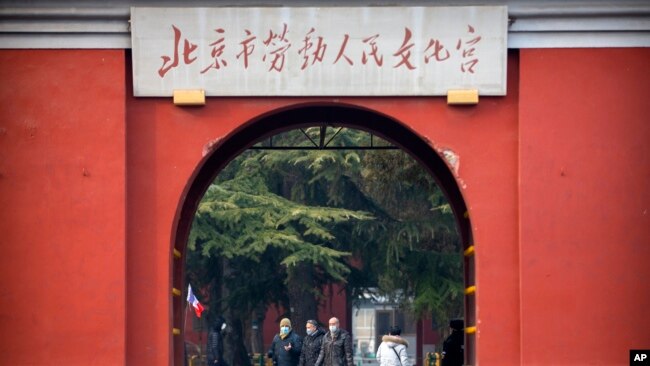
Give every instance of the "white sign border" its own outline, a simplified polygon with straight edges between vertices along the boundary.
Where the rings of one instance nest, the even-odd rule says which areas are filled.
[[[175,89],[204,89],[207,96],[421,96],[444,95],[451,89],[477,89],[480,95],[506,95],[507,55],[507,6],[460,6],[456,7],[372,7],[276,8],[151,8],[131,7],[131,22],[134,92],[135,96],[171,96]],[[374,20],[378,27],[402,23],[413,27],[413,34],[427,32],[423,27],[423,15],[429,16],[427,20],[433,19],[430,14],[446,14],[446,18],[435,20],[443,25],[445,21],[459,24],[464,29],[467,23],[479,24],[477,33],[482,35],[481,43],[474,43],[476,50],[482,57],[490,51],[489,57],[480,59],[481,72],[487,75],[488,82],[482,81],[487,77],[466,73],[460,80],[448,81],[452,72],[436,68],[434,75],[411,72],[410,77],[400,79],[391,73],[361,72],[361,76],[336,73],[329,70],[313,73],[306,78],[296,75],[297,64],[291,65],[293,72],[271,74],[267,73],[243,71],[242,65],[232,62],[227,66],[222,65],[224,71],[229,67],[237,69],[228,76],[222,72],[215,82],[214,71],[211,78],[193,75],[198,74],[196,66],[193,71],[180,61],[178,67],[168,71],[163,79],[158,73],[163,64],[162,56],[172,57],[174,36],[170,24],[180,24],[187,37],[181,37],[178,47],[180,56],[184,39],[211,43],[216,40],[211,19],[226,18],[220,24],[243,31],[255,27],[263,27],[270,22],[295,26],[299,23],[335,28],[336,24],[330,22],[333,16],[351,15],[360,19],[354,29],[368,29],[368,19],[379,16],[384,18],[380,21]],[[200,55],[192,55],[203,60],[210,55],[210,48],[204,45]],[[460,14],[469,16],[468,21],[457,21],[448,14]],[[402,34],[392,41],[397,49],[406,36]],[[420,41],[419,50],[421,55],[424,41],[414,36],[413,40]],[[329,14],[324,22],[318,17],[323,14]],[[223,54],[234,60],[235,53]],[[376,29],[365,34],[373,34]]]

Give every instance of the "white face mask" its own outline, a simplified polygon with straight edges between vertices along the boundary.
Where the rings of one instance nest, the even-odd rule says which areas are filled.
[[[338,327],[334,325],[330,325],[329,328],[330,332],[334,333],[335,332],[338,330]]]

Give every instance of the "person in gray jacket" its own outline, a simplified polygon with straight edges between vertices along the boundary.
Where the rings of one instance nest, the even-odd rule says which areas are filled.
[[[389,329],[389,334],[382,337],[382,342],[379,346],[375,357],[381,366],[411,366],[407,353],[408,342],[401,337],[401,328],[398,326],[394,326]]]

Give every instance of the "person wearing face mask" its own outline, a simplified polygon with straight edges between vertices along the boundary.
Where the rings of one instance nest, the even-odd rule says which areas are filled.
[[[299,361],[302,348],[302,342],[300,337],[292,330],[290,320],[287,318],[283,318],[280,323],[280,333],[275,335],[272,342],[271,347],[267,354],[273,361],[273,366],[297,366]]]
[[[319,356],[323,338],[325,331],[319,326],[317,321],[313,320],[308,320],[306,324],[306,331],[307,335],[304,337],[302,349],[298,366],[314,366]]]
[[[334,317],[329,320],[329,331],[324,337],[319,356],[314,366],[354,366],[353,361],[352,338],[350,333],[340,328],[339,320],[335,317]]]

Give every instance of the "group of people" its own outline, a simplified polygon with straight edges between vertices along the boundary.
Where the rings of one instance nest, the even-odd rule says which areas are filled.
[[[353,358],[352,339],[349,332],[341,328],[338,318],[334,317],[329,320],[329,329],[326,333],[315,320],[308,320],[305,325],[307,334],[302,340],[292,329],[289,318],[282,319],[280,323],[280,333],[275,335],[267,356],[273,360],[274,366],[353,366]]]
[[[376,357],[381,366],[411,366],[407,353],[408,342],[401,337],[401,330],[398,326],[394,326],[389,329],[389,334],[382,337],[382,342],[377,350]],[[444,340],[441,366],[462,366],[464,363],[464,323],[462,319],[455,319],[450,321],[450,328],[451,332],[448,337]]]
[[[333,316],[329,321],[329,331],[324,331],[315,320],[307,320],[305,327],[307,335],[303,338],[293,331],[291,321],[287,318],[282,319],[280,323],[280,332],[274,336],[271,346],[267,354],[273,361],[273,366],[354,366],[353,357],[352,337],[348,331],[341,329],[339,319]],[[408,343],[401,335],[401,330],[399,326],[394,326],[389,329],[388,335],[384,335],[376,353],[377,360],[381,366],[412,366],[407,354]],[[450,322],[451,333],[443,342],[442,366],[462,366],[464,358],[464,325],[462,320],[456,319]],[[223,352],[223,342],[220,334],[226,324],[220,317],[208,334],[208,365],[226,365],[222,358]]]
[[[340,327],[339,319],[334,317],[329,320],[329,331],[323,330],[315,320],[307,320],[306,325],[306,336],[302,339],[293,331],[290,320],[286,317],[280,321],[280,333],[274,336],[268,355],[273,361],[273,366],[354,366],[352,340],[350,333]],[[401,328],[393,325],[389,330],[388,335],[384,335],[376,353],[376,358],[381,366],[412,366],[407,353],[408,344],[407,340],[401,337]],[[456,319],[450,322],[451,334],[444,340],[442,366],[461,366],[463,362],[464,347],[463,320]]]

